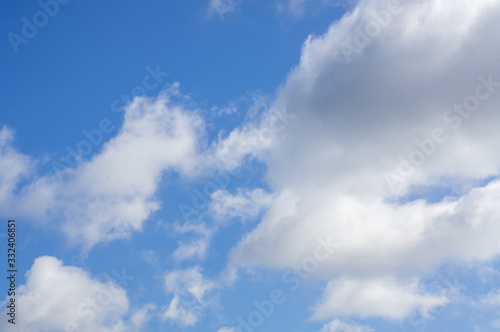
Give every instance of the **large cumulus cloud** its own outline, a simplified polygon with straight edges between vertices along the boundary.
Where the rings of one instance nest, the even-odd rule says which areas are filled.
[[[313,252],[317,239],[328,234],[338,247],[314,274],[329,281],[322,301],[313,311],[315,318],[324,319],[340,316],[382,317],[402,319],[421,306],[431,307],[446,304],[446,299],[421,287],[418,278],[448,261],[463,262],[488,260],[500,254],[500,247],[493,234],[499,234],[500,183],[496,178],[500,171],[500,132],[496,129],[499,122],[500,88],[499,37],[491,32],[499,30],[500,1],[491,0],[469,1],[360,1],[353,10],[331,26],[324,35],[310,38],[304,43],[300,64],[291,72],[274,105],[298,117],[285,131],[283,139],[273,145],[267,159],[269,184],[276,194],[273,203],[259,225],[233,250],[231,263],[236,265],[284,268],[298,264]],[[431,196],[437,189],[447,192],[449,196]],[[384,302],[388,296],[398,298],[391,302]]]

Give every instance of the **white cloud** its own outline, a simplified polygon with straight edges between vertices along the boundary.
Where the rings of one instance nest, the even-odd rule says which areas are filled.
[[[223,327],[221,328],[216,332],[236,332],[236,328],[225,327]]]
[[[256,189],[252,191],[248,190],[238,190],[237,194],[233,195],[225,190],[219,190],[213,193],[211,199],[210,208],[215,218],[224,222],[226,220],[236,218],[240,218],[243,220],[254,218],[258,216],[272,201],[272,196],[261,189]]]
[[[153,304],[150,304],[146,305],[140,309],[135,311],[131,316],[129,320],[131,325],[132,326],[133,326],[135,330],[139,329],[142,327],[151,319],[153,310],[154,311],[156,311],[157,307],[157,306]]]
[[[351,4],[356,1],[350,0],[339,1],[335,0],[277,0],[277,8],[279,12],[284,13],[288,13],[292,15],[297,18],[303,17],[307,11],[311,11],[316,12],[322,8],[326,6],[338,6]]]
[[[186,243],[182,242],[178,246],[173,253],[172,256],[176,261],[181,261],[195,258],[202,259],[206,257],[207,253],[210,243],[211,237],[203,237]]]
[[[244,0],[211,0],[209,4],[208,11],[209,14],[217,14],[221,20],[223,20],[225,15],[226,15],[234,11]]]
[[[13,193],[20,180],[30,175],[33,170],[34,162],[31,158],[16,151],[16,150],[12,145],[14,138],[14,131],[6,126],[3,126],[0,130],[0,208],[4,211],[9,211],[11,216],[15,215],[13,210],[11,210],[12,206],[15,202],[13,199]]]
[[[23,210],[30,211],[33,217],[64,221],[61,227],[72,243],[79,243],[89,248],[100,242],[126,237],[133,231],[141,230],[143,223],[150,215],[161,207],[161,203],[155,196],[163,173],[169,169],[184,175],[195,174],[195,168],[199,165],[198,158],[199,139],[203,131],[202,121],[196,113],[186,110],[170,101],[168,95],[164,94],[155,99],[137,98],[127,106],[123,125],[117,136],[104,144],[102,151],[73,169],[69,169],[38,178],[23,189],[21,199]]]
[[[267,107],[266,102],[254,97],[254,103],[250,108],[249,113],[255,112],[261,108],[265,109],[258,114],[254,114],[255,119],[248,120],[247,122],[231,131],[226,137],[222,137],[220,132],[219,137],[205,153],[206,162],[210,167],[231,173],[245,162],[249,162],[255,159],[259,160],[263,160],[268,153],[271,147],[284,139],[283,133],[288,126],[295,121],[295,115],[288,112],[286,108],[278,109],[274,107]]]
[[[374,317],[382,317],[392,319],[401,320],[407,317],[415,310],[421,308],[426,308],[431,309],[437,306],[447,304],[447,299],[443,297],[424,293],[415,282],[408,282],[403,284],[394,279],[384,279],[364,280],[349,278],[343,278],[329,283],[325,291],[325,300],[314,309],[314,318],[319,319],[331,318],[341,316],[358,316],[363,318]]]
[[[194,307],[188,305],[186,308],[184,303],[183,305],[179,296],[174,296],[170,303],[168,307],[163,314],[163,319],[167,320],[171,320],[177,324],[183,326],[192,326],[196,324],[198,320],[200,308],[196,306]]]
[[[329,323],[324,325],[322,329],[318,332],[373,332],[373,329],[369,327],[356,324],[352,324],[346,323],[337,319],[335,319]]]
[[[207,293],[214,289],[217,284],[204,278],[201,272],[201,267],[196,266],[185,270],[177,270],[169,272],[165,276],[165,288],[168,293],[175,294],[169,305],[163,314],[163,318],[167,320],[171,320],[175,323],[182,326],[192,326],[198,321],[204,307],[208,304],[206,298]]]
[[[492,291],[482,298],[482,304],[488,306],[486,307],[493,308],[500,307],[500,289],[498,289],[493,291]]]
[[[154,308],[148,305],[134,312],[130,310],[130,304],[125,290],[111,281],[103,282],[91,277],[86,271],[76,267],[63,265],[61,261],[53,257],[43,256],[36,259],[33,265],[26,275],[26,284],[19,286],[16,298],[17,312],[15,331],[42,332],[72,331],[115,332],[138,331],[149,318],[148,311]],[[6,319],[1,319],[0,324],[1,331],[11,331]]]
[[[341,1],[335,0],[276,0],[276,7],[279,13],[285,14],[289,14],[296,18],[300,18],[304,16],[307,12],[317,13],[321,10],[326,6],[349,6],[353,5],[357,1],[353,0],[345,0]]]
[[[232,131],[225,139],[221,137],[203,151],[204,123],[198,114],[172,101],[172,95],[180,95],[177,84],[156,98],[135,98],[126,108],[124,123],[116,136],[104,144],[101,150],[88,161],[81,161],[77,167],[57,171],[53,174],[33,176],[34,161],[29,157],[21,154],[12,147],[13,133],[10,129],[3,127],[0,138],[1,152],[0,161],[4,166],[0,172],[2,208],[8,214],[26,216],[41,223],[51,221],[52,226],[58,224],[71,243],[83,245],[86,250],[99,243],[128,237],[133,231],[140,231],[144,223],[153,213],[161,208],[161,203],[155,195],[165,172],[174,171],[185,177],[191,178],[219,170],[236,170],[247,158],[262,158],[265,150],[276,140],[277,133],[283,130],[293,117],[282,111],[265,109],[255,121],[248,122]],[[210,234],[204,234],[202,240],[189,243],[181,243],[179,248],[173,255],[177,261],[196,257],[203,258],[210,243]],[[19,190],[19,194],[14,194],[14,190],[22,178],[30,176],[30,181]],[[266,108],[261,100],[253,95],[254,103],[251,108]],[[255,191],[254,198],[265,199]]]
[[[169,171],[176,172],[185,177],[192,178],[219,170],[233,171],[251,158],[262,158],[266,150],[276,139],[277,133],[283,130],[294,118],[285,112],[274,109],[268,110],[263,99],[252,95],[253,104],[250,108],[254,112],[255,108],[264,109],[255,120],[246,123],[233,131],[225,138],[219,137],[209,148],[204,147],[205,123],[197,113],[173,101],[173,96],[180,95],[177,83],[156,98],[135,98],[126,108],[124,122],[117,135],[103,145],[101,150],[86,161],[80,159],[76,167],[57,171],[53,174],[35,175],[33,171],[34,160],[16,151],[12,145],[13,131],[5,127],[0,132],[0,161],[4,167],[0,172],[2,209],[8,215],[24,216],[40,223],[48,223],[62,230],[72,244],[80,244],[86,249],[92,248],[95,244],[128,237],[132,232],[141,230],[144,222],[156,211],[161,208],[161,201],[155,196],[162,180],[162,175]],[[173,258],[179,261],[192,258],[203,258],[206,254],[211,238],[209,233],[204,233],[200,241],[181,243]],[[29,179],[18,191],[14,190],[23,178]],[[258,198],[257,190],[253,195]]]
[[[267,181],[276,196],[259,225],[242,239],[232,253],[230,265],[290,268],[312,253],[317,239],[329,235],[339,247],[317,269],[314,276],[330,280],[323,302],[312,313],[317,317],[330,318],[324,313],[337,311],[347,316],[380,316],[393,319],[402,319],[418,307],[437,305],[441,299],[440,294],[429,294],[408,282],[452,259],[456,262],[488,261],[500,254],[500,245],[492,235],[500,232],[496,219],[500,211],[500,181],[493,180],[481,187],[477,183],[500,175],[500,134],[496,127],[499,122],[500,86],[486,81],[500,82],[498,55],[500,51],[499,37],[490,33],[499,29],[500,0],[465,1],[439,0],[429,2],[397,1],[361,1],[354,10],[330,27],[323,36],[309,38],[303,48],[300,63],[290,74],[274,105],[298,117],[281,134],[287,138],[270,142],[261,158],[268,167]],[[393,193],[384,175],[400,168],[400,158],[408,159],[416,149],[423,150],[424,162],[401,182],[401,191]],[[384,17],[390,9],[394,12],[372,38],[347,61],[340,44],[360,42],[359,31],[374,26],[374,13]],[[404,204],[406,195],[433,192],[432,187],[448,189],[455,197],[430,203],[420,199]],[[436,128],[443,129],[447,141],[422,148],[421,142],[428,144]],[[455,104],[468,104],[464,109],[470,108],[478,92],[482,99],[476,111],[453,111]],[[398,290],[403,296],[388,302],[365,285],[372,285],[388,296],[398,295],[392,289]],[[336,296],[348,300],[349,306],[336,306]],[[350,283],[359,283],[360,291],[349,290]],[[361,299],[370,300],[372,310]],[[234,156],[228,149],[226,160]]]
[[[317,12],[326,6],[343,6],[350,5],[356,1],[354,0],[346,0],[342,1],[334,0],[275,0],[278,12],[284,14],[289,14],[296,18],[302,18],[306,12],[310,11],[314,13]],[[208,11],[209,14],[217,14],[222,21],[225,17],[225,16],[236,10],[245,0],[211,0],[209,4]]]
[[[263,131],[262,127],[254,124],[248,124],[240,128],[233,130],[226,138],[220,138],[216,145],[214,143],[214,151],[209,153],[214,156],[214,162],[221,164],[220,168],[224,168],[230,171],[234,170],[241,165],[247,156],[250,156],[252,159],[261,155],[261,151],[271,146],[272,137]]]
[[[195,297],[198,302],[203,302],[203,298],[206,292],[214,288],[214,284],[211,282],[206,280],[201,273],[201,267],[197,266],[184,270],[178,270],[167,273],[165,277],[165,284],[167,292],[174,293],[185,294],[189,294]]]
[[[203,259],[206,257],[208,249],[209,248],[214,231],[205,225],[203,224],[191,224],[187,223],[181,226],[176,224],[173,228],[174,232],[181,235],[188,233],[194,233],[196,237],[188,241],[180,241],[178,246],[172,254],[172,256],[176,261],[180,261],[197,258],[198,259]]]

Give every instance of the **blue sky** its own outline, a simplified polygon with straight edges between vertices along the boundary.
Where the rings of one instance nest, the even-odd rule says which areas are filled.
[[[6,252],[7,218],[17,219],[16,325],[9,323],[5,312],[0,322],[1,331],[107,331],[324,332],[420,331],[494,331],[500,329],[499,242],[500,157],[498,153],[500,39],[491,31],[499,31],[500,0],[371,1],[295,0],[111,1],[6,1],[0,4],[1,57],[0,140],[0,210],[5,223],[0,230],[1,251]],[[7,291],[10,283],[3,277],[0,286]],[[6,274],[7,253],[0,266]],[[0,298],[3,307],[11,300]]]

